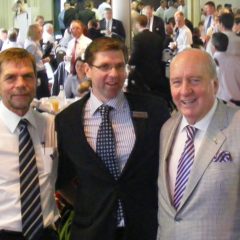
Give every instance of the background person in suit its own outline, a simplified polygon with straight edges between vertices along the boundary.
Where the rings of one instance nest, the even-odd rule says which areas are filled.
[[[161,126],[169,116],[168,111],[160,98],[147,96],[127,94],[123,93],[122,89],[126,76],[126,47],[119,39],[105,38],[100,38],[93,41],[85,51],[86,74],[92,81],[92,92],[64,110],[56,117],[56,124],[59,152],[59,162],[57,187],[63,195],[67,199],[73,204],[75,212],[71,234],[71,240],[87,239],[92,240],[114,240],[118,239],[145,240],[155,240],[157,231],[157,184],[159,133]],[[101,121],[100,108],[107,105],[111,107],[110,118],[113,124],[113,130],[115,137],[116,148],[113,152],[116,158],[114,163],[119,171],[117,177],[112,175],[111,171],[101,154],[110,154],[110,151],[104,151],[100,154],[98,148],[98,134]],[[117,215],[120,201],[123,215]]]
[[[101,33],[105,34],[105,36],[110,37],[118,38],[124,41],[126,36],[124,28],[122,22],[116,19],[113,19],[112,16],[112,9],[110,8],[106,8],[104,11],[104,19],[100,20],[99,25],[100,23],[100,29]]]
[[[143,14],[147,16],[148,21],[147,23],[147,27],[149,30],[150,31],[159,34],[164,40],[165,38],[165,27],[163,19],[159,17],[153,15],[154,7],[150,5],[146,5],[143,9]]]
[[[161,36],[154,32],[150,32],[147,26],[147,17],[144,15],[140,15],[136,18],[135,27],[138,32],[138,34],[134,36],[133,41],[133,49],[129,61],[129,65],[135,66],[129,75],[128,80],[128,91],[132,91],[152,94],[159,95],[169,100],[170,94],[168,80],[164,78],[165,76],[165,72],[164,66],[162,62],[163,40]]]
[[[240,113],[239,108],[231,108],[215,98],[218,86],[215,63],[208,53],[197,49],[188,49],[178,54],[172,61],[170,67],[170,83],[172,95],[179,112],[166,122],[161,131],[160,144],[160,166],[158,183],[159,187],[159,229],[157,239],[200,240],[204,239],[213,240],[236,240],[240,238],[240,231],[239,227],[240,221],[240,196],[239,192],[240,186],[240,152],[238,146],[240,131],[239,125]],[[196,128],[188,132],[190,126]],[[195,132],[195,136],[192,140],[190,137]]]

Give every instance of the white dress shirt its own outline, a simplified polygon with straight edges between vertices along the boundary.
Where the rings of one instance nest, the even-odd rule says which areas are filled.
[[[155,14],[155,16],[162,18],[164,21],[164,15],[165,9],[164,8],[160,6],[156,11]]]
[[[186,5],[182,6],[184,5],[179,5],[177,9],[177,11],[179,11],[183,13],[186,19],[188,17],[187,14],[187,6]]]
[[[117,159],[119,162],[121,172],[126,163],[133,148],[136,138],[133,124],[129,107],[128,103],[122,91],[116,98],[112,99],[108,102],[106,104],[114,108],[110,112],[110,117],[116,141],[116,151]],[[96,142],[98,129],[101,122],[101,115],[97,110],[103,103],[96,98],[91,91],[91,95],[87,103],[85,108],[84,123],[84,129],[87,140],[94,151],[96,151]]]
[[[185,126],[189,125],[185,117],[183,117],[181,122],[179,125],[173,145],[170,157],[169,158],[169,165],[168,169],[169,183],[170,193],[173,199],[174,194],[177,171],[178,163],[180,159],[182,153],[184,149],[185,144],[187,137]],[[194,141],[195,152],[195,156],[197,155],[204,138],[205,134],[217,107],[217,100],[215,100],[214,104],[210,111],[209,111],[205,117],[195,124],[192,126],[198,129],[195,136]]]
[[[36,42],[29,39],[26,39],[24,43],[24,49],[25,49],[34,56],[35,62],[36,60],[36,65],[37,71],[41,71],[46,69],[45,68],[43,61],[42,62],[43,53],[41,49],[41,48],[40,44]]]
[[[70,71],[70,66],[73,50],[73,49],[75,45],[75,41],[77,41],[76,49],[75,54],[75,59],[80,56],[83,60],[84,59],[84,55],[85,51],[88,46],[92,41],[91,39],[87,37],[82,34],[78,39],[73,38],[73,39],[70,40],[67,47],[66,56],[67,61],[66,62],[65,68],[69,73]]]
[[[206,35],[207,33],[208,28],[213,26],[214,22],[214,16],[213,15],[209,15],[205,17],[204,22],[204,31]],[[210,20],[210,24],[208,24],[209,22],[209,18]]]
[[[180,52],[187,48],[191,48],[192,40],[192,34],[190,29],[185,25],[183,27],[179,28],[179,34],[176,40],[177,46],[177,51]]]
[[[17,115],[7,109],[0,100],[0,161],[1,165],[0,172],[0,230],[2,229],[21,232],[22,230],[21,214],[20,191],[19,168],[19,155],[18,151],[19,147],[19,131],[17,127],[21,118]],[[43,214],[44,226],[46,227],[54,223],[58,216],[54,195],[55,189],[56,171],[57,167],[56,148],[54,133],[54,125],[53,116],[41,114],[31,109],[22,117],[27,119],[30,123],[28,127],[34,146],[36,156],[36,160],[39,174],[39,180],[41,196],[41,202]]]
[[[169,8],[164,11],[164,21],[167,22],[168,22],[168,20],[172,17],[174,17],[175,12],[176,14],[177,9],[172,6],[169,7]]]
[[[19,43],[8,40],[4,42],[2,47],[1,51],[3,51],[10,48],[22,48],[22,47]]]

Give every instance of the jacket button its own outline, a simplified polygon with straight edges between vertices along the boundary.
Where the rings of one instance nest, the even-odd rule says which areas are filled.
[[[175,221],[178,222],[182,221],[182,218],[179,217],[175,217]]]

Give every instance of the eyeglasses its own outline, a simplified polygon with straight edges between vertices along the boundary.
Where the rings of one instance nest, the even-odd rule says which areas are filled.
[[[94,67],[98,69],[103,72],[110,72],[114,67],[116,71],[120,72],[125,71],[126,64],[124,63],[120,63],[115,65],[109,64],[103,64],[99,66],[98,66],[91,64],[90,66]]]

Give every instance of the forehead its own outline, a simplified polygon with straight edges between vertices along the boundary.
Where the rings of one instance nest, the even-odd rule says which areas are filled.
[[[73,29],[73,28],[78,29],[76,28],[80,29],[81,27],[80,23],[76,22],[72,22],[74,23],[71,23],[70,28]]]
[[[209,74],[206,67],[208,63],[206,58],[202,55],[198,54],[194,54],[188,53],[186,54],[182,54],[174,59],[170,66],[170,78],[174,77],[193,76],[197,76],[204,77],[209,75]]]
[[[120,50],[111,50],[109,51],[102,51],[95,53],[95,56],[94,61],[97,62],[107,62],[107,61],[111,63],[112,61],[125,62],[124,57],[124,55],[122,51]]]
[[[2,63],[1,67],[1,71],[0,73],[3,74],[3,73],[6,74],[14,71],[20,71],[24,69],[25,70],[34,72],[34,70],[33,65],[31,61],[27,59],[18,59],[14,61],[7,61],[3,63]]]

